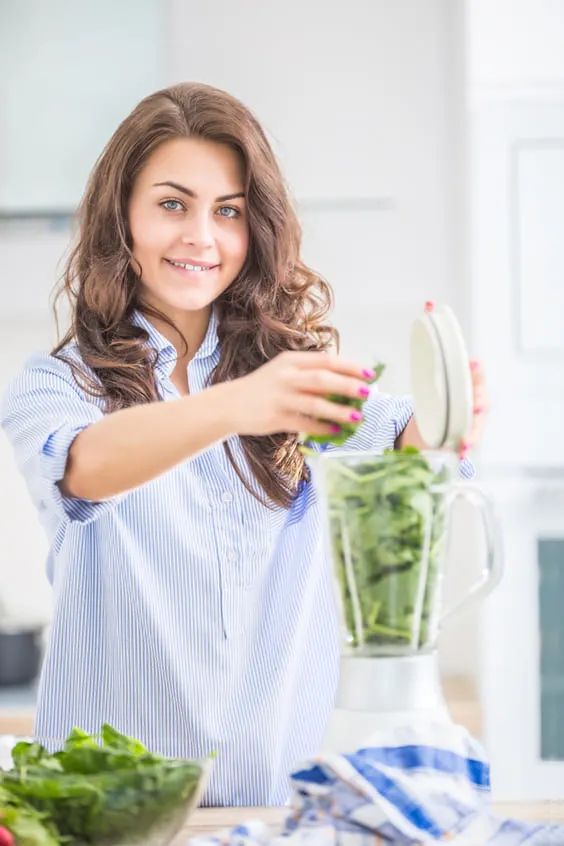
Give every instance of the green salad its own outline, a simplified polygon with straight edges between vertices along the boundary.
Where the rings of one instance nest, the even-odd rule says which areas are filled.
[[[407,447],[400,451],[387,451],[380,457],[349,452],[323,460],[331,544],[343,601],[346,623],[352,647],[374,647],[376,652],[403,651],[404,646],[418,649],[430,644],[434,638],[435,609],[441,587],[443,564],[446,542],[445,485],[448,473],[445,467],[436,473],[423,455],[414,448]]]
[[[62,843],[85,844],[116,844],[150,842],[151,834],[157,830],[174,834],[185,818],[190,802],[195,796],[204,772],[204,762],[165,758],[152,754],[139,742],[120,733],[108,725],[104,725],[100,736],[90,736],[77,729],[73,730],[60,751],[52,753],[38,743],[19,742],[12,751],[13,768],[0,773],[0,824],[13,834],[16,846],[55,846]]]

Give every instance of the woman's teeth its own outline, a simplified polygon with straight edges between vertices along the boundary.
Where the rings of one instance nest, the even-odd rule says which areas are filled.
[[[186,263],[182,263],[173,261],[167,259],[167,262],[176,267],[182,268],[186,270],[191,271],[201,272],[211,270],[216,266],[208,266],[194,265]]]

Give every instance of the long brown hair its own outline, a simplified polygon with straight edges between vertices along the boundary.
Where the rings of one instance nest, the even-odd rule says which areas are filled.
[[[245,170],[250,237],[249,253],[242,272],[216,301],[221,358],[209,381],[215,383],[246,375],[284,350],[325,350],[336,340],[336,332],[324,320],[332,304],[331,287],[300,260],[301,230],[275,156],[259,123],[245,106],[227,93],[203,84],[182,83],[146,97],[120,125],[94,167],[79,209],[79,237],[67,264],[55,302],[65,293],[71,302],[72,326],[52,352],[65,358],[65,346],[74,341],[90,373],[73,371],[88,394],[103,397],[107,412],[159,399],[154,376],[156,353],[149,346],[147,332],[130,321],[134,309],[171,321],[140,302],[138,281],[141,272],[132,255],[132,240],[128,220],[128,204],[134,181],[150,155],[164,142],[176,138],[195,137],[228,145],[241,156]],[[290,506],[301,480],[306,478],[306,469],[295,434],[282,433],[270,436],[242,438],[243,451],[258,485],[248,484],[225,443],[230,462],[247,488],[260,500]]]

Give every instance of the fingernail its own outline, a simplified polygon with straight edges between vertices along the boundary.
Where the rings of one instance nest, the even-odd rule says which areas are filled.
[[[362,371],[362,375],[366,378],[368,379],[372,379],[376,377],[376,374],[374,370],[370,369],[363,369]]]
[[[340,426],[336,424],[332,424],[330,428],[333,433],[337,433],[341,431],[341,426]]]
[[[434,303],[430,301],[426,301],[425,306],[425,311],[429,312],[434,310]]]
[[[472,370],[477,370],[480,366],[480,365],[479,361],[475,359],[471,359],[470,361],[470,365]]]
[[[353,422],[357,422],[362,421],[363,417],[362,413],[358,411],[355,411],[350,414],[349,420]]]
[[[471,446],[470,442],[464,441],[463,441],[460,446],[460,452],[461,454],[465,454],[470,450]]]
[[[485,409],[484,406],[480,405],[479,405],[474,408],[474,414],[478,415],[484,413]]]
[[[370,393],[369,387],[361,386],[358,392],[360,396],[364,397],[368,397]]]

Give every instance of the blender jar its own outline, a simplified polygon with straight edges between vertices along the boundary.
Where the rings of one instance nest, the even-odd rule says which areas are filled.
[[[450,452],[421,452],[408,448],[402,451],[378,453],[330,450],[310,458],[325,519],[325,536],[335,568],[337,595],[344,627],[346,648],[361,656],[400,656],[435,650],[441,622],[464,605],[489,593],[500,580],[501,557],[496,550],[497,541],[494,515],[488,499],[478,486],[460,479],[457,455]],[[450,519],[453,503],[461,497],[469,500],[481,515],[486,541],[486,552],[482,577],[456,607],[445,611],[443,607],[443,588],[448,547]]]

